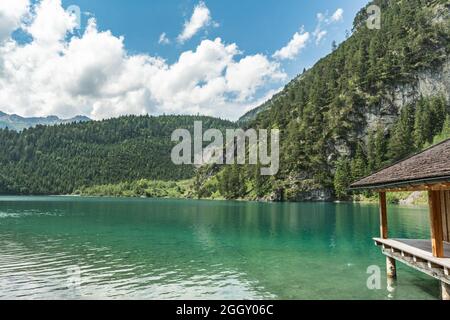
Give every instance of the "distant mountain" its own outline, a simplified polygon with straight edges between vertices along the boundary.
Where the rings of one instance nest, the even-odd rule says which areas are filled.
[[[91,121],[91,119],[87,117],[83,116],[77,116],[73,118],[67,119],[61,119],[57,116],[39,117],[32,117],[28,118],[19,116],[15,114],[8,114],[0,111],[0,129],[4,129],[7,128],[11,130],[19,131],[39,125],[54,125],[67,123],[84,122]]]

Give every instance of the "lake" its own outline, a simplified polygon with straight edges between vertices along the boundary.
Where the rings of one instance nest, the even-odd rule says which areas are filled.
[[[319,203],[254,203],[246,202],[55,197],[0,197],[0,299],[337,299],[439,299],[439,282],[400,264],[396,290],[386,290],[385,259],[371,238],[379,235],[378,205]],[[426,207],[408,207],[392,206],[388,210],[391,236],[403,238],[429,238],[428,212]],[[381,290],[368,290],[366,283],[368,278],[367,269],[373,265],[381,266],[382,286]]]

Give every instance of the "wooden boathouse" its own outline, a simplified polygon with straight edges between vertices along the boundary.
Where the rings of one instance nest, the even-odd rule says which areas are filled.
[[[351,190],[371,190],[379,193],[380,211],[380,237],[373,240],[382,249],[382,253],[386,256],[388,278],[397,278],[396,261],[403,263],[428,275],[437,279],[441,282],[442,300],[450,300],[450,139],[371,175],[351,185]],[[431,239],[394,239],[389,237],[388,226],[388,216],[386,198],[386,192],[423,191],[428,192],[429,210],[429,218],[431,233]]]

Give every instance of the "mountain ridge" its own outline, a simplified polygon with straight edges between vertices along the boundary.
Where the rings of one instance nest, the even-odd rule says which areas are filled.
[[[0,111],[0,129],[4,129],[7,128],[11,130],[18,131],[34,127],[40,125],[51,125],[64,124],[78,122],[83,122],[92,121],[91,119],[85,116],[78,115],[72,118],[66,119],[59,118],[59,117],[54,115],[50,115],[45,117],[23,117],[16,114],[10,114]]]
[[[317,65],[324,61],[334,54],[334,50],[315,63],[313,67],[306,69],[300,74],[295,77],[280,91],[259,106],[247,112],[238,119],[238,123],[247,123],[257,119],[255,118],[261,113],[270,109],[275,105],[288,93],[290,88],[302,81],[305,76],[312,69]],[[433,21],[434,24],[445,23],[449,26],[449,17],[450,3],[445,0],[429,0],[425,1],[428,5],[434,5],[436,9],[434,14]],[[366,8],[374,4],[382,6],[380,7],[386,6],[386,2],[391,0],[376,0],[369,3],[362,9],[358,13],[354,21],[353,33],[364,27],[363,21],[367,18]],[[447,93],[448,101],[450,101],[450,94],[448,89]],[[450,66],[450,59],[448,57],[447,66]],[[346,43],[349,39],[346,39],[339,46]],[[449,73],[449,67],[447,67],[447,76]],[[447,86],[450,81],[447,77]],[[402,1],[395,0],[393,2],[400,2]]]
[[[215,185],[206,179],[203,194],[212,194],[221,187],[232,198],[283,200],[291,201],[349,199],[348,185],[375,170],[415,152],[439,139],[449,136],[450,107],[450,4],[447,0],[373,0],[355,16],[353,34],[328,55],[321,59],[312,67],[288,83],[283,90],[260,106],[241,117],[240,123],[249,128],[276,128],[281,130],[281,167],[278,175],[269,179],[262,179],[247,168],[233,172],[225,168],[217,174]],[[369,29],[366,23],[368,16],[367,7],[376,4],[381,10],[381,29]],[[228,181],[240,176],[246,177],[248,186],[237,193],[231,191],[233,183],[221,185],[220,181]]]
[[[222,130],[235,127],[233,122],[205,116],[150,116],[126,116],[98,121],[79,122],[49,126],[38,126],[18,132],[11,130],[0,129],[0,194],[47,195],[70,194],[80,188],[103,184],[113,184],[144,179],[168,181],[190,179],[196,174],[194,165],[175,165],[171,160],[171,152],[176,143],[171,140],[171,136],[174,131],[181,128],[189,130],[192,134],[195,121],[202,121],[205,130],[212,128]]]

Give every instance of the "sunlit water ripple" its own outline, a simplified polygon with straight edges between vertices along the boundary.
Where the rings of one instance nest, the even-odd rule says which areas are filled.
[[[347,204],[270,204],[227,202],[123,199],[109,199],[0,197],[0,299],[334,299],[437,299],[439,294],[437,282],[405,267],[400,267],[398,289],[392,294],[385,289],[370,291],[366,285],[368,266],[376,264],[384,268],[384,259],[370,239],[378,233],[378,214],[376,206]],[[429,238],[426,212],[424,208],[390,207],[390,228],[398,237]]]

